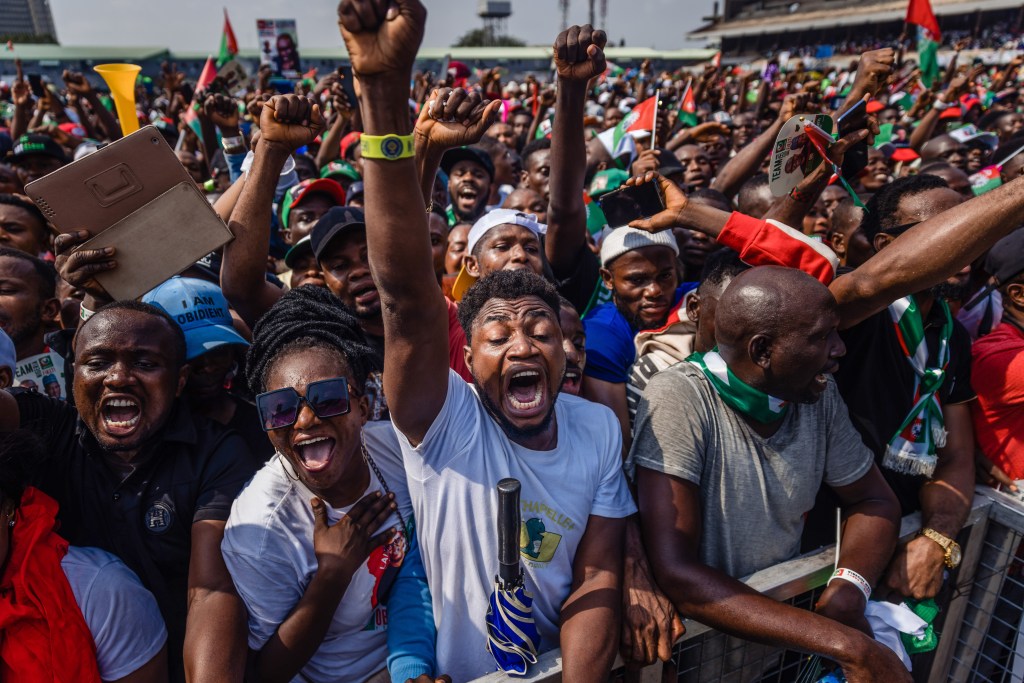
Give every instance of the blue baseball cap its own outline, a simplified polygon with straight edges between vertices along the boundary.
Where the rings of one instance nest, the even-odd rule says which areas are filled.
[[[180,325],[185,335],[188,361],[222,345],[238,345],[247,347],[249,343],[234,329],[228,303],[218,285],[199,279],[176,276],[166,281],[143,296],[142,301],[153,305],[163,310]]]

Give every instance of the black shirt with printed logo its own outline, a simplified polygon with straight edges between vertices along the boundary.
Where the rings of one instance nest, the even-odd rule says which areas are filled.
[[[154,595],[165,620],[169,636],[168,653],[172,680],[183,680],[182,652],[187,608],[187,593],[192,524],[203,520],[226,521],[234,498],[254,473],[253,459],[244,440],[235,432],[191,412],[183,401],[176,401],[167,422],[130,464],[101,448],[71,405],[36,393],[13,390],[21,412],[21,427],[33,432],[45,443],[47,458],[40,464],[33,483],[59,503],[60,535],[74,545],[99,547],[116,555],[130,567]]]

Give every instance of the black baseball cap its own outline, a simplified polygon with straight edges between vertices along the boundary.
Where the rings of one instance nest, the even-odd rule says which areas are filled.
[[[42,155],[54,158],[64,163],[68,161],[67,156],[62,147],[47,135],[33,134],[26,134],[18,138],[13,144],[13,160],[16,161],[32,155]]]
[[[987,255],[984,262],[984,269],[991,275],[991,279],[964,308],[971,309],[981,301],[993,290],[1012,280],[1024,272],[1024,229],[1017,229],[1016,231],[996,242]]]
[[[445,153],[440,164],[441,168],[447,176],[451,176],[451,170],[454,165],[460,161],[471,161],[477,163],[483,167],[491,179],[493,180],[495,173],[494,164],[489,155],[484,150],[470,146],[465,146],[452,149]]]
[[[362,208],[348,206],[332,207],[316,223],[310,235],[310,239],[313,252],[318,261],[329,242],[344,231],[356,228],[365,228],[365,218]]]
[[[1019,229],[998,241],[989,252],[985,260],[985,270],[993,276],[997,288],[1024,272],[1024,229]]]
[[[347,191],[347,195],[350,200],[356,197],[364,197],[364,182],[358,179],[350,184]]]

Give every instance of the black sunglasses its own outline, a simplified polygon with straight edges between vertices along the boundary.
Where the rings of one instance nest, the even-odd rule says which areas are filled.
[[[300,396],[294,388],[285,388],[256,395],[256,404],[264,431],[270,431],[291,426],[296,422],[303,403],[309,406],[315,415],[321,419],[344,415],[350,411],[350,401],[346,378],[332,378],[308,384],[305,396]]]

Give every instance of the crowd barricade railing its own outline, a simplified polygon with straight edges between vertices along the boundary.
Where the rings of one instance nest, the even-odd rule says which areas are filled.
[[[958,538],[964,555],[960,567],[948,576],[943,591],[937,598],[942,610],[935,626],[940,635],[937,649],[929,655],[915,657],[915,683],[968,683],[985,682],[1024,683],[1024,559],[1021,543],[1024,538],[1024,502],[987,487],[978,487],[967,522]],[[671,661],[627,672],[620,657],[608,681],[635,683],[813,683],[813,661],[807,656],[736,639],[692,620],[686,620],[686,633],[676,644]],[[779,601],[810,610],[831,574],[834,562],[834,545],[766,569],[744,579],[749,586]],[[561,653],[556,649],[542,654],[525,677],[510,677],[500,671],[477,679],[472,683],[553,683],[561,680]],[[902,519],[901,540],[911,540],[921,528],[920,514],[916,513]]]

